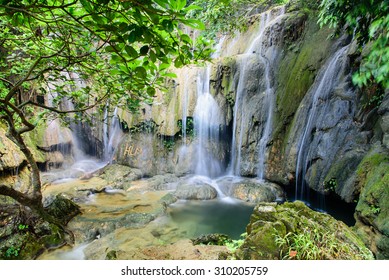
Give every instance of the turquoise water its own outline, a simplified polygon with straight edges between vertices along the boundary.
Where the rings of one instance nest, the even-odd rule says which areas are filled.
[[[253,211],[254,206],[241,202],[229,199],[230,200],[192,201],[186,201],[175,203],[169,207],[169,214],[172,221],[180,227],[186,229],[186,237],[191,238],[199,236],[203,234],[218,233],[226,234],[234,239],[239,239],[240,235],[245,232],[251,215]]]

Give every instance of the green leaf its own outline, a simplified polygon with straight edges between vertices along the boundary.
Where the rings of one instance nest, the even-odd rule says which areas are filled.
[[[176,8],[178,11],[182,10],[186,5],[186,0],[175,0],[177,1]]]
[[[147,45],[143,45],[145,46],[141,47],[140,51],[139,51],[142,56],[143,54],[143,56],[147,54],[149,50],[149,46]]]
[[[125,48],[126,53],[131,57],[133,58],[138,56],[138,52],[131,46],[130,45],[126,45]]]
[[[165,9],[166,9],[170,6],[169,5],[168,1],[164,0],[154,0],[158,5]]]
[[[167,77],[173,78],[177,78],[177,75],[175,73],[169,72],[165,72],[167,73],[163,73],[162,76]]]
[[[170,64],[166,63],[162,63],[159,67],[160,72],[161,71],[166,69],[170,67]]]
[[[121,71],[127,74],[129,74],[129,70],[128,69],[125,65],[121,64],[119,64],[119,67]]]
[[[191,44],[192,42],[191,38],[186,34],[181,34],[180,37],[182,41],[186,43]]]
[[[104,49],[108,52],[115,52],[115,49],[111,46],[110,45],[108,46]]]
[[[198,20],[188,19],[184,20],[181,20],[182,23],[190,27],[201,30],[205,30],[205,26],[204,23]]]
[[[162,26],[167,30],[165,31],[172,32],[174,30],[174,26],[172,21],[170,20],[163,20],[162,22]]]
[[[80,1],[82,5],[88,13],[92,13],[93,11],[93,9],[89,2],[90,1],[84,0],[80,0]]]
[[[181,68],[179,67],[183,66],[183,63],[180,57],[177,57],[174,62],[174,66],[177,68]]]
[[[156,93],[156,92],[155,88],[150,87],[147,89],[147,93],[150,97],[154,97]]]
[[[133,31],[128,35],[127,40],[129,43],[134,43],[137,39],[138,37],[136,32],[134,31]]]
[[[195,5],[191,5],[187,7],[184,9],[185,14],[186,13],[190,12],[188,11],[199,10],[203,10],[203,8],[199,6]]]
[[[138,77],[143,79],[147,77],[147,72],[145,68],[141,66],[139,66],[135,68],[135,73]]]

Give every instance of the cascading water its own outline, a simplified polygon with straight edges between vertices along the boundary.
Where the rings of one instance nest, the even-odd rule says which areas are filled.
[[[308,118],[305,124],[305,128],[298,142],[298,148],[296,168],[296,180],[295,199],[303,199],[306,191],[305,175],[309,166],[309,162],[311,158],[310,153],[309,140],[317,124],[318,124],[324,120],[317,118],[319,114],[320,110],[326,110],[323,108],[329,104],[325,100],[328,100],[332,91],[338,83],[343,69],[344,69],[346,62],[346,57],[348,46],[345,46],[337,51],[329,60],[329,62],[325,64],[315,81],[313,85],[307,94],[311,99],[309,106]]]
[[[109,124],[108,116],[109,108],[109,102],[107,102],[107,103],[104,110],[103,123],[103,136],[102,134],[103,140],[104,154],[103,158],[106,159],[107,150],[109,138],[109,134],[108,130]]]
[[[182,126],[181,129],[182,137],[184,145],[186,144],[186,139],[187,135],[186,130],[187,132],[187,128],[188,108],[188,103],[189,87],[189,83],[188,78],[189,80],[189,76],[185,71],[184,73],[185,77],[183,86],[184,92],[182,98],[182,120],[181,118],[182,124],[181,122]]]
[[[68,118],[69,124],[69,129],[62,127],[58,119],[53,120],[49,125],[48,131],[52,134],[54,133],[57,138],[56,143],[70,143],[71,151],[64,152],[60,150],[63,154],[71,154],[73,164],[63,166],[64,170],[55,172],[55,171],[45,174],[49,177],[53,176],[54,180],[71,179],[76,178],[95,171],[101,168],[104,164],[89,156],[84,151],[79,138],[83,133],[84,127],[80,121],[74,121],[74,115],[70,113]],[[55,84],[49,84],[48,89],[49,92],[48,97],[48,105],[52,107],[59,106],[60,109],[64,111],[71,111],[75,109],[73,102],[67,98],[62,98],[60,101],[56,100],[58,96],[55,90]],[[66,73],[63,74],[74,80],[76,89],[86,86],[76,73]]]
[[[285,13],[285,7],[281,7],[276,15],[273,15],[271,11],[264,12],[261,16],[260,28],[258,34],[244,53],[240,62],[240,71],[236,94],[234,109],[232,146],[231,157],[231,162],[229,172],[230,175],[240,175],[241,169],[241,150],[243,143],[243,137],[244,125],[248,123],[248,118],[246,111],[243,107],[243,100],[247,92],[246,86],[248,77],[247,72],[248,65],[257,59],[264,65],[265,71],[264,75],[265,85],[263,104],[262,108],[267,109],[266,113],[262,113],[263,118],[261,122],[265,124],[262,130],[258,148],[258,154],[259,162],[257,175],[260,180],[264,179],[266,147],[271,135],[272,122],[275,99],[274,92],[271,82],[271,69],[270,62],[265,53],[266,49],[263,49],[264,33],[265,29]],[[238,127],[238,119],[240,119],[239,129]]]
[[[211,68],[209,64],[206,68],[199,72],[197,83],[197,96],[198,94],[194,115],[194,125],[198,143],[197,144],[196,162],[195,169],[195,174],[210,177],[214,177],[221,174],[222,168],[220,162],[214,158],[213,154],[209,151],[210,147],[213,143],[219,143],[220,124],[221,114],[218,104],[210,93],[210,74]]]
[[[110,162],[112,159],[115,151],[122,137],[122,131],[120,127],[120,121],[117,115],[118,113],[118,108],[117,106],[114,110],[112,118],[110,123],[109,130],[107,128],[107,133],[105,136],[106,138],[104,142],[104,160]],[[107,113],[107,117],[108,119],[108,115]]]

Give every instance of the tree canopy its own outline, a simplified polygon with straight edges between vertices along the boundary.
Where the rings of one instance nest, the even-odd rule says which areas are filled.
[[[199,39],[198,44],[193,42],[190,36],[184,33],[180,27],[184,25],[198,29],[205,28],[201,22],[187,17],[187,13],[200,8],[196,6],[187,4],[185,0],[0,0],[0,118],[8,124],[8,137],[16,143],[25,156],[32,170],[32,191],[26,194],[7,186],[0,184],[0,194],[11,196],[19,202],[43,213],[41,198],[41,186],[38,167],[33,156],[24,142],[22,134],[32,130],[48,111],[61,115],[73,112],[81,113],[97,105],[104,104],[109,99],[112,104],[122,103],[129,108],[135,108],[141,100],[150,100],[155,94],[156,88],[161,87],[166,78],[174,75],[168,71],[171,65],[179,67],[198,59],[207,58],[211,52],[206,41]],[[37,115],[36,107],[42,108]],[[67,102],[73,104],[69,109]]]
[[[389,89],[389,0],[322,0],[320,7],[321,9],[319,19],[321,25],[327,24],[338,29],[346,29],[359,43],[361,48],[365,48],[366,55],[361,64],[359,70],[353,75],[353,82],[360,86],[365,86],[373,82],[379,84],[385,89]]]
[[[214,0],[194,0],[192,3],[203,8],[191,11],[191,14],[207,24],[207,36],[212,38],[221,33],[230,33],[236,30],[241,31],[245,30],[249,17],[258,13],[258,11],[264,11],[274,5],[278,5],[285,4],[289,0]]]

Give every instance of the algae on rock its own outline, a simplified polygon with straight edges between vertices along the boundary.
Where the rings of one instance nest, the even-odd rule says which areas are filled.
[[[301,201],[296,201],[292,203],[288,202],[281,205],[274,203],[259,203],[254,210],[247,228],[247,236],[243,244],[236,252],[234,256],[238,259],[352,259],[373,259],[373,255],[366,247],[358,236],[347,226],[343,222],[338,221],[327,214],[314,211],[309,208]]]
[[[357,222],[355,227],[358,233],[367,245],[371,248],[377,259],[389,259],[389,223],[388,219],[389,215],[389,160],[388,151],[383,146],[373,148],[365,157],[359,165],[357,170],[356,189],[360,190],[360,194],[355,213],[355,217]]]

